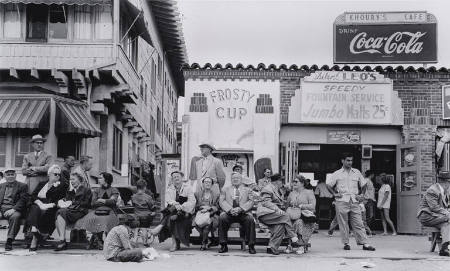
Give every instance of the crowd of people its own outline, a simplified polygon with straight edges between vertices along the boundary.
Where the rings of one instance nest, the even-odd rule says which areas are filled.
[[[79,166],[74,167],[74,157],[68,156],[62,166],[51,163],[51,157],[43,151],[44,138],[38,135],[32,137],[33,152],[24,157],[22,172],[26,177],[26,183],[16,181],[16,172],[12,167],[4,170],[5,182],[0,185],[0,215],[10,223],[4,250],[11,250],[21,225],[21,219],[25,219],[24,231],[28,237],[27,246],[30,251],[36,251],[43,240],[48,239],[56,229],[59,237],[54,249],[58,251],[67,249],[66,231],[68,227],[79,234],[92,233],[86,249],[103,249],[106,259],[113,261],[139,261],[148,256],[144,250],[133,248],[130,239],[136,232],[137,227],[147,229],[145,233],[151,237],[158,236],[159,241],[172,240],[171,252],[190,245],[190,238],[193,227],[198,231],[201,241],[200,249],[205,250],[220,244],[219,253],[228,253],[228,232],[232,223],[240,224],[239,236],[244,240],[250,254],[255,254],[256,224],[271,231],[266,253],[278,256],[283,240],[287,240],[286,252],[306,252],[316,225],[316,196],[321,202],[325,197],[330,205],[334,205],[335,215],[329,234],[339,225],[344,250],[350,250],[349,237],[351,227],[357,244],[369,252],[376,249],[368,243],[367,234],[371,234],[370,226],[375,202],[373,173],[369,170],[364,178],[358,169],[352,168],[353,156],[346,153],[342,155],[342,168],[336,171],[323,183],[319,184],[314,192],[309,180],[298,174],[287,187],[281,174],[273,174],[270,168],[264,169],[264,177],[256,181],[242,175],[242,166],[236,164],[231,175],[231,185],[225,186],[225,174],[221,161],[213,156],[214,147],[210,144],[200,144],[201,158],[193,161],[189,178],[180,171],[173,171],[165,193],[165,205],[161,211],[162,218],[157,226],[149,229],[154,215],[154,199],[146,190],[146,182],[142,180],[137,181],[137,192],[130,198],[135,210],[135,215],[120,224],[117,212],[120,193],[113,185],[113,176],[105,171],[97,177],[99,187],[91,189],[88,172],[92,166],[89,157],[81,157]],[[447,257],[450,232],[447,193],[450,177],[450,173],[439,177],[439,182],[427,191],[418,218],[424,224],[442,229],[444,242],[440,254]],[[383,229],[386,235],[388,224],[395,235],[395,228],[389,216],[391,189],[387,178],[382,178],[383,185],[379,190],[377,206],[381,213]]]

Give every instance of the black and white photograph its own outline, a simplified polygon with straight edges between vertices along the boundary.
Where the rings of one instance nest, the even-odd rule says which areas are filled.
[[[326,271],[423,271],[450,271],[450,29],[450,2],[443,0],[0,0],[0,270],[11,271],[149,270],[160,271],[272,271],[277,270]]]

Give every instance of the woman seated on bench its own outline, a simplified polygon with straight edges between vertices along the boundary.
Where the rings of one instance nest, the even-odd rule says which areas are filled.
[[[213,235],[218,226],[218,207],[219,195],[213,188],[212,190],[213,181],[210,177],[206,177],[202,179],[202,185],[197,186],[197,190],[195,194],[196,200],[196,209],[197,213],[194,220],[194,225],[199,233],[202,241],[202,244],[200,250],[206,250],[208,247],[208,236],[211,231]]]
[[[149,233],[153,235],[159,234],[158,238],[160,243],[171,237],[172,237],[172,245],[170,249],[171,252],[180,249],[180,242],[189,247],[189,238],[192,231],[192,215],[195,210],[195,206],[196,200],[190,184],[183,181],[184,174],[179,171],[171,172],[172,182],[167,189],[166,194],[166,208],[162,212],[163,216],[160,224]]]
[[[92,235],[88,245],[87,245],[86,249],[91,249],[96,248],[99,250],[103,250],[103,233],[107,234],[111,229],[119,224],[119,219],[116,214],[116,206],[119,195],[119,192],[117,188],[111,186],[113,182],[113,178],[112,174],[105,172],[101,172],[98,178],[98,182],[100,187],[93,189],[92,206],[95,209],[82,218],[76,223],[75,229],[80,230],[80,229],[88,231],[92,233]]]
[[[91,204],[92,194],[91,190],[85,187],[81,184],[83,181],[83,177],[75,172],[70,175],[70,181],[72,188],[67,193],[65,199],[59,201],[58,204],[59,209],[56,214],[56,228],[58,232],[60,238],[60,242],[55,246],[55,251],[59,251],[67,249],[67,245],[65,237],[66,226],[75,224],[79,219],[83,217],[87,214]]]
[[[306,180],[302,175],[297,175],[292,182],[292,191],[289,195],[287,201],[289,208],[286,210],[291,219],[300,242],[302,244],[307,248],[308,243],[311,236],[314,230],[315,226],[315,216],[314,214],[316,202],[315,196],[313,191],[305,188]]]
[[[27,218],[27,225],[31,227],[31,231],[33,235],[33,238],[30,245],[30,251],[36,251],[39,245],[39,241],[45,236],[48,236],[52,234],[55,228],[55,221],[58,201],[64,198],[69,188],[69,182],[60,179],[61,169],[58,165],[52,165],[48,171],[48,181],[40,183],[33,192],[31,196],[31,200],[32,204],[29,210]]]

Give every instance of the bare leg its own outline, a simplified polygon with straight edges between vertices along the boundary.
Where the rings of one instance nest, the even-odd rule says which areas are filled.
[[[393,234],[396,234],[396,230],[394,225],[391,219],[390,218],[389,213],[390,209],[383,209],[383,213],[384,213],[385,220],[387,223],[391,228],[393,232]]]
[[[383,231],[383,235],[386,235],[387,233],[387,229],[386,220],[383,209],[381,210],[380,211],[381,216]]]
[[[172,244],[170,250],[170,252],[173,252],[177,250],[177,246],[176,237],[174,236],[172,236]]]
[[[65,241],[65,234],[66,226],[66,222],[59,214],[58,216],[55,223],[56,228],[60,238],[60,241]]]
[[[158,235],[161,230],[162,230],[163,226],[164,225],[159,225],[154,228],[149,230],[149,233],[152,235]]]

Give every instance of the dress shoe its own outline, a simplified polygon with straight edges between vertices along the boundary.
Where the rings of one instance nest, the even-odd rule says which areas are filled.
[[[445,256],[449,257],[450,255],[450,251],[447,249],[441,249],[439,252],[439,256]]]
[[[10,238],[8,238],[5,244],[5,251],[11,251],[13,249],[12,244],[13,240]]]
[[[267,250],[267,254],[278,255],[281,253],[277,250],[273,248],[268,247]]]
[[[209,248],[214,247],[219,245],[219,243],[216,238],[210,238],[210,241],[207,246]]]
[[[228,248],[226,244],[223,245],[222,244],[218,252],[221,253],[227,253],[228,252]]]
[[[87,246],[86,245],[86,250],[90,250],[96,248],[97,248],[96,236],[94,235],[92,235]]]
[[[202,244],[200,248],[201,251],[203,251],[207,250],[207,245],[206,244]]]
[[[256,251],[254,245],[249,245],[248,248],[249,246],[248,252],[249,250],[249,254],[256,254]]]
[[[349,244],[345,244],[344,246],[344,250],[351,250],[351,248]]]
[[[67,249],[67,245],[66,241],[62,241],[58,243],[55,248],[54,251],[60,251],[65,250]]]
[[[369,245],[365,244],[364,246],[363,244],[363,250],[371,251],[375,251],[376,249],[373,247]]]
[[[30,247],[29,250],[30,252],[34,252],[37,251],[37,246],[35,247]]]

